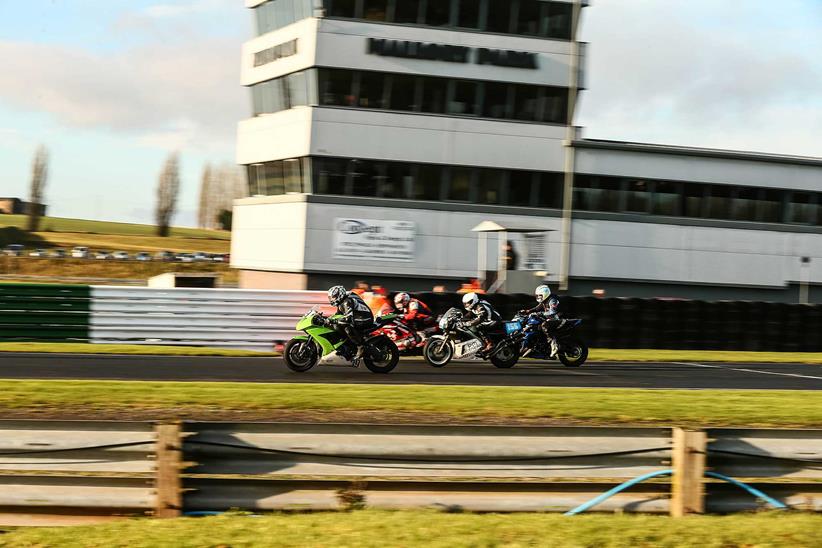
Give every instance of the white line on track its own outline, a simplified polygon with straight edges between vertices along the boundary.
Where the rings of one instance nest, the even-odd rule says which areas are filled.
[[[789,373],[784,373],[751,369],[743,368],[738,368],[719,365],[714,365],[686,362],[670,362],[673,363],[697,367],[719,369],[743,372],[790,377],[818,380],[822,380],[822,377]]]

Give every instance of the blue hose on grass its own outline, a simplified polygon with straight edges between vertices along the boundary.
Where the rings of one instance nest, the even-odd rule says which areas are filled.
[[[632,486],[651,478],[663,476],[672,475],[673,469],[660,470],[662,471],[651,472],[625,482],[563,514],[569,516],[575,515],[586,511],[611,497],[616,494]],[[704,475],[725,481],[743,489],[752,495],[765,501],[777,509],[788,509],[787,505],[767,495],[761,491],[745,483],[730,477],[714,472],[707,471]]]

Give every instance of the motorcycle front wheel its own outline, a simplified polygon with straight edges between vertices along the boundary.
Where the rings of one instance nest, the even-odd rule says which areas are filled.
[[[363,361],[367,368],[373,373],[384,374],[391,372],[397,366],[400,356],[399,351],[395,343],[386,336],[381,336],[369,343],[370,348],[367,349]]]
[[[283,354],[283,358],[288,368],[295,372],[301,373],[306,372],[315,366],[318,362],[320,357],[316,345],[313,341],[302,339],[292,339],[286,344]]]
[[[559,360],[567,367],[580,367],[587,359],[589,350],[586,344],[578,338],[573,338],[562,342],[560,351],[558,355]]]
[[[501,348],[491,356],[490,360],[495,367],[500,368],[505,368],[505,369],[513,367],[518,361],[519,355],[516,349],[513,345],[508,344]]]
[[[452,360],[454,351],[453,347],[445,336],[433,336],[427,340],[423,349],[423,354],[424,358],[428,364],[434,367],[440,368],[445,366]]]

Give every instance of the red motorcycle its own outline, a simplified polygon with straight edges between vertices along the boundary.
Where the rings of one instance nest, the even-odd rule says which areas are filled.
[[[393,341],[402,354],[421,354],[423,348],[429,337],[438,333],[439,329],[436,324],[418,331],[413,330],[409,325],[403,321],[400,315],[393,313],[381,316],[382,320],[390,319],[390,323],[385,324],[378,330],[375,333],[383,334]]]

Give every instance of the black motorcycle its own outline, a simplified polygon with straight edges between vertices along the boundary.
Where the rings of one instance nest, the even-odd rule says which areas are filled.
[[[424,346],[423,355],[426,361],[434,367],[444,367],[453,359],[477,359],[490,360],[493,365],[499,368],[509,368],[514,366],[519,358],[518,346],[507,333],[505,327],[505,322],[499,322],[497,326],[485,334],[492,342],[493,346],[489,351],[485,351],[483,341],[478,338],[469,330],[462,325],[463,314],[458,308],[451,308],[439,319],[439,326],[442,333],[430,337]]]

